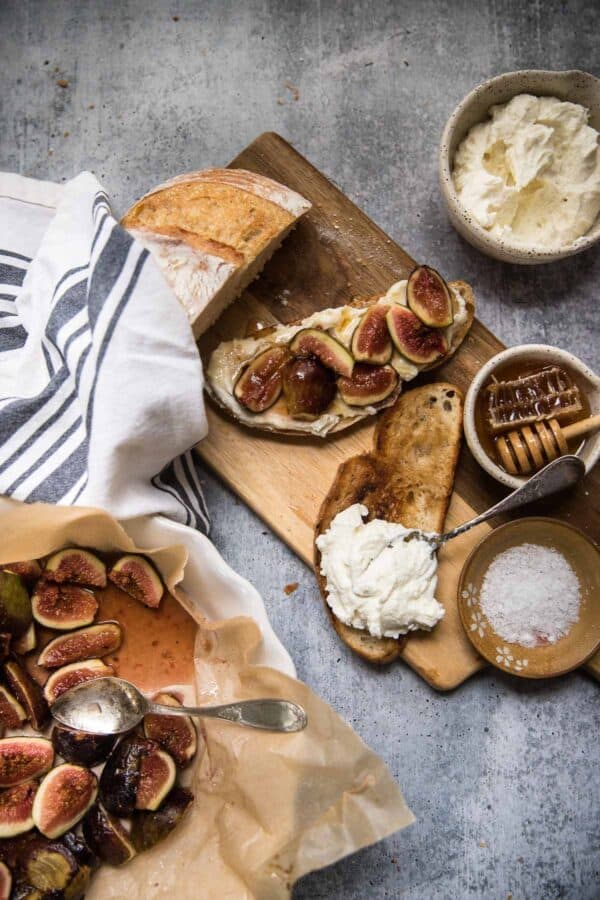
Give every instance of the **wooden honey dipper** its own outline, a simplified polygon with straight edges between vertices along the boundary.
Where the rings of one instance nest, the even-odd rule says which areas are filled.
[[[562,428],[555,418],[538,422],[511,431],[496,438],[496,447],[502,465],[510,475],[524,475],[540,469],[559,456],[569,453],[567,442],[572,438],[582,436],[600,427],[600,413]]]

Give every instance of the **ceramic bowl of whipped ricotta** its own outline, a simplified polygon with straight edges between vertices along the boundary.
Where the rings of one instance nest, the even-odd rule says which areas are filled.
[[[446,124],[439,151],[440,184],[452,224],[465,239],[484,253],[507,262],[525,264],[551,262],[585,250],[600,240],[600,79],[579,71],[561,72],[526,70],[500,75],[480,85],[461,102]]]

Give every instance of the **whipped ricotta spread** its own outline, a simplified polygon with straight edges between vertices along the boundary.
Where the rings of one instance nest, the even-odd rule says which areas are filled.
[[[369,511],[363,504],[354,504],[335,516],[328,530],[318,537],[316,543],[321,555],[321,573],[326,579],[327,600],[334,614],[344,623],[355,628],[367,630],[372,636],[394,638],[417,629],[431,629],[443,618],[445,610],[435,597],[437,582],[437,560],[428,541],[417,539],[404,542],[402,538],[411,531],[402,525],[378,519],[363,522]]]
[[[460,200],[468,212],[492,235],[515,245],[548,249],[571,244],[588,232],[600,212],[600,160],[599,133],[588,124],[589,110],[580,105],[555,98],[521,94],[506,104],[491,107],[488,120],[474,126],[460,145],[454,159],[453,180]]]

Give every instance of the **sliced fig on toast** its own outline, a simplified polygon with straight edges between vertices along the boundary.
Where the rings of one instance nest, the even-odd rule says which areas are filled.
[[[28,781],[0,791],[0,838],[5,839],[25,833],[34,827],[32,812],[33,803],[38,787],[37,782]]]
[[[33,616],[40,625],[57,630],[72,630],[89,624],[93,621],[98,610],[98,603],[93,593],[88,590],[75,585],[65,584],[57,584],[44,581],[40,581],[37,585],[32,600]]]
[[[15,659],[9,659],[3,664],[4,674],[11,690],[25,711],[28,719],[35,730],[40,731],[44,728],[49,715],[49,709],[41,687]]]
[[[54,760],[54,751],[50,741],[40,737],[20,736],[0,739],[0,787],[11,787],[40,777],[50,769]]]
[[[106,584],[106,566],[96,555],[86,550],[78,548],[68,548],[53,554],[46,562],[44,570],[44,579],[59,583],[70,583],[88,587],[104,588]]]
[[[447,283],[437,271],[430,267],[423,265],[415,268],[410,275],[407,284],[407,302],[409,307],[426,326],[436,328],[445,328],[452,324],[454,316],[451,293]]]
[[[117,817],[110,814],[100,803],[95,803],[84,817],[82,828],[85,841],[98,858],[109,865],[116,866],[122,865],[132,859],[136,854],[136,850],[131,841],[127,832]]]
[[[412,362],[421,365],[429,365],[444,357],[448,351],[448,343],[443,333],[439,330],[427,327],[420,320],[411,310],[399,305],[394,305],[390,309],[386,317],[389,330],[393,343],[401,354]]]
[[[118,622],[112,621],[106,621],[63,634],[58,635],[45,646],[38,658],[38,665],[48,668],[55,668],[93,658],[101,658],[116,651],[120,646],[122,638],[122,629]]]
[[[357,363],[354,368],[352,378],[338,378],[337,384],[339,392],[343,400],[349,405],[362,407],[374,405],[387,399],[394,391],[398,385],[399,377],[395,370],[390,366],[371,365],[366,363]]]
[[[167,714],[151,714],[145,716],[143,722],[144,733],[147,738],[156,741],[158,745],[172,756],[178,766],[184,767],[190,763],[197,751],[198,739],[196,729],[190,717],[184,716],[171,716]],[[168,706],[181,706],[179,702],[169,694],[160,693],[154,698],[154,702]]]
[[[67,665],[55,670],[49,677],[44,686],[44,696],[48,704],[52,705],[58,697],[67,691],[81,684],[95,679],[114,675],[114,669],[106,664],[100,659],[90,659]]]
[[[248,363],[242,370],[234,385],[233,392],[235,397],[245,408],[254,413],[261,413],[272,407],[281,394],[283,385],[283,368],[289,357],[289,352],[287,346],[273,345],[262,352]]]
[[[333,370],[325,366],[315,357],[295,358],[286,365],[283,376],[283,389],[289,414],[292,418],[304,420],[311,420],[316,418],[326,411],[334,399],[336,392],[335,376]]]
[[[316,357],[323,365],[332,370],[337,374],[347,377],[351,376],[354,364],[354,359],[347,349],[328,333],[316,328],[308,328],[300,331],[295,335],[289,345],[291,353],[296,357]]]
[[[147,559],[139,555],[129,554],[120,558],[110,569],[108,577],[114,584],[134,598],[150,608],[158,608],[164,592],[164,587],[161,577],[152,563]]]
[[[376,365],[385,365],[390,361],[393,351],[393,347],[386,321],[386,317],[389,307],[383,304],[378,304],[369,308],[360,320],[354,332],[352,339],[352,353],[356,361]]]
[[[80,821],[95,801],[99,789],[95,774],[86,768],[68,763],[65,763],[56,767],[44,777],[35,796],[32,813],[35,825],[44,836],[52,839],[59,837]]]
[[[25,710],[18,700],[4,685],[0,685],[0,724],[7,729],[16,729],[26,721],[27,715]]]

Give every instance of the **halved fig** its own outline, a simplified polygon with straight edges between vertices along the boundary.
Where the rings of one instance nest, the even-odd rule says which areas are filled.
[[[11,729],[16,729],[26,721],[27,717],[26,712],[15,696],[3,685],[0,685],[0,722],[4,728]]]
[[[76,585],[64,584],[57,584],[41,581],[37,585],[32,598],[32,609],[35,620],[40,624],[46,627],[58,630],[72,630],[92,623],[98,609],[98,603],[93,593]]]
[[[42,731],[49,715],[49,709],[41,687],[16,660],[9,660],[4,663],[4,673],[11,690],[25,710],[28,719],[35,730]]]
[[[311,420],[316,418],[324,412],[334,399],[336,391],[335,376],[332,370],[326,367],[314,357],[295,359],[289,362],[284,369],[283,380],[283,388],[289,415],[293,418],[303,420]]]
[[[67,582],[88,587],[104,588],[106,584],[106,566],[94,553],[78,548],[68,548],[60,551],[52,555],[46,562],[44,569],[44,578],[49,581],[60,583]]]
[[[176,785],[167,797],[159,809],[153,812],[135,811],[132,822],[131,838],[134,845],[139,852],[149,849],[165,838],[177,825],[193,800],[193,794],[185,788]]]
[[[113,566],[109,572],[108,578],[120,588],[134,598],[150,608],[158,608],[160,604],[164,591],[162,579],[150,561],[140,555],[124,555]]]
[[[54,759],[54,752],[51,742],[44,738],[25,736],[0,739],[0,787],[11,787],[38,778],[46,773],[52,766]]]
[[[332,370],[337,374],[347,377],[351,376],[354,364],[354,360],[351,354],[345,347],[329,334],[317,328],[308,328],[300,331],[295,335],[289,345],[291,353],[296,357],[316,357],[323,365]]]
[[[173,758],[164,750],[157,748],[153,752],[142,757],[139,770],[140,776],[136,794],[135,809],[146,810],[156,810],[173,787],[176,779],[176,767]]]
[[[136,850],[131,841],[127,832],[120,823],[119,819],[109,813],[100,803],[96,803],[88,812],[83,821],[82,828],[84,837],[88,845],[98,858],[109,865],[118,866],[130,861],[136,854]]]
[[[25,655],[33,651],[37,645],[37,634],[34,622],[32,621],[24,634],[12,641],[11,648],[16,653],[20,655]]]
[[[343,400],[350,405],[363,407],[376,404],[384,400],[391,395],[398,385],[398,375],[391,366],[374,366],[364,363],[359,363],[355,366],[352,378],[338,378],[338,389]]]
[[[137,792],[140,780],[140,772],[142,759],[158,749],[158,745],[153,741],[143,739],[134,734],[126,737],[120,742],[110,755],[100,777],[100,792],[103,804],[108,811],[122,818],[131,815],[135,808]]]
[[[12,875],[8,867],[4,862],[0,862],[0,900],[7,900],[11,897],[12,885]]]
[[[0,838],[4,839],[24,833],[32,829],[34,825],[32,810],[34,800],[38,787],[37,782],[29,781],[6,789],[0,792]]]
[[[38,890],[43,900],[56,898],[62,900],[81,900],[89,884],[90,876],[90,867],[78,863],[69,848],[60,841],[45,841],[41,838],[34,842],[28,851],[23,866],[23,876],[31,887]],[[35,894],[26,895],[26,897],[33,898]]]
[[[58,697],[67,691],[81,684],[98,678],[112,676],[115,670],[99,659],[91,659],[85,661],[69,664],[54,671],[50,676],[44,686],[44,695],[47,702],[52,705]]]
[[[51,738],[55,752],[66,761],[92,767],[106,760],[116,742],[116,735],[99,735],[73,730],[58,724],[53,727]]]
[[[409,309],[399,305],[395,305],[390,308],[386,318],[392,341],[400,353],[414,363],[425,365],[431,364],[446,355],[448,346],[445,336],[441,331],[426,327]]]
[[[37,560],[30,560],[26,561],[20,561],[1,565],[0,569],[18,575],[26,585],[32,587],[41,575],[41,566]]]
[[[143,724],[145,736],[157,742],[160,747],[171,755],[178,766],[185,767],[193,758],[197,751],[197,734],[196,729],[190,717],[155,714],[149,714],[144,717]],[[160,693],[153,699],[157,703],[169,706],[178,706],[182,705],[173,697],[165,693]]]
[[[409,277],[407,285],[407,301],[409,307],[424,325],[435,328],[443,328],[452,324],[454,318],[452,300],[449,287],[440,274],[435,270],[427,266],[423,265],[414,269]]]
[[[16,637],[21,636],[28,628],[32,618],[32,606],[28,592],[19,576],[9,571],[0,571],[0,632],[7,632]]]
[[[363,362],[375,365],[383,365],[388,363],[392,357],[393,348],[386,320],[386,316],[389,309],[388,305],[374,305],[368,309],[359,322],[353,334],[352,341],[352,354],[357,362]]]
[[[10,900],[44,900],[42,893],[37,888],[19,881],[14,887],[10,896]],[[0,893],[0,900],[4,900],[3,895]]]
[[[35,796],[32,813],[35,825],[44,836],[53,839],[59,837],[80,821],[95,801],[99,789],[95,774],[86,768],[68,763],[65,763],[56,767],[44,777]]]
[[[122,629],[118,622],[106,621],[58,636],[49,642],[40,653],[38,660],[38,665],[48,668],[53,668],[93,658],[101,658],[116,651],[120,646],[122,638]]]
[[[263,412],[271,407],[277,400],[281,394],[282,388],[282,373],[284,365],[289,358],[289,352],[287,346],[273,345],[262,352],[248,363],[243,369],[234,384],[233,393],[237,400],[246,408],[254,413]]]

